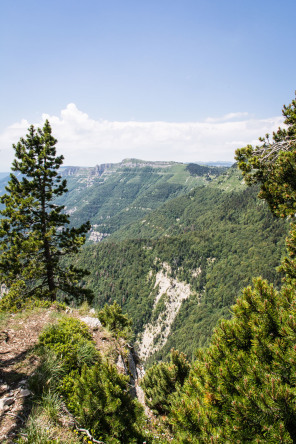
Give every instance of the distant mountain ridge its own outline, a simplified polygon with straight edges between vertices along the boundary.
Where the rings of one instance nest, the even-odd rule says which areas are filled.
[[[234,162],[235,161],[221,161],[217,160],[219,161],[210,161],[206,162],[202,161],[191,162],[193,163],[201,165],[205,165],[211,167],[225,167],[227,168],[233,166]]]
[[[138,220],[148,213],[156,209],[168,200],[185,194],[196,187],[205,185],[216,178],[227,169],[223,168],[200,166],[200,172],[192,171],[192,164],[185,164],[176,162],[162,161],[153,162],[136,159],[126,159],[116,164],[108,163],[91,167],[64,167],[61,174],[67,179],[69,192],[57,200],[58,204],[65,205],[65,211],[70,214],[73,225],[79,225],[88,219],[92,225],[92,231],[90,235],[90,240],[97,241],[107,237],[112,233],[125,226]]]
[[[137,159],[131,158],[127,158],[117,163],[110,163],[98,164],[93,167],[69,166],[62,166],[62,175],[65,176],[72,175],[101,176],[105,171],[110,170],[115,171],[122,167],[137,168],[149,167],[154,168],[166,168],[179,163],[172,161],[148,161]]]

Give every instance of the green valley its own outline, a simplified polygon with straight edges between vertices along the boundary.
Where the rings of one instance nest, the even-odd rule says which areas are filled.
[[[230,309],[243,287],[251,283],[253,276],[261,276],[279,285],[280,277],[275,271],[283,253],[287,227],[284,222],[273,217],[265,203],[257,198],[257,187],[247,188],[242,182],[242,176],[234,166],[219,176],[181,196],[170,199],[156,210],[112,233],[108,239],[98,244],[85,246],[74,264],[85,265],[91,274],[83,282],[94,291],[96,305],[100,307],[107,302],[117,301],[133,319],[134,331],[140,345],[140,351],[147,364],[168,357],[170,349],[175,347],[193,357],[197,347],[207,345],[214,328],[220,318],[230,318]],[[143,336],[146,341],[147,350],[143,350]],[[184,297],[188,285],[189,294]],[[175,307],[171,313],[171,306]]]
[[[265,203],[257,199],[257,187],[247,188],[236,165],[229,168],[194,164],[184,164],[172,162],[149,162],[133,159],[127,159],[118,164],[100,165],[92,168],[66,167],[61,168],[62,177],[67,179],[68,192],[57,198],[56,203],[64,205],[66,213],[71,216],[71,225],[76,226],[90,219],[92,225],[87,244],[75,259],[75,265],[87,269],[90,274],[84,278],[83,285],[94,291],[94,305],[99,308],[116,300],[132,318],[140,354],[148,365],[158,359],[166,359],[172,347],[178,348],[192,357],[197,347],[208,344],[214,327],[220,318],[229,318],[231,307],[242,288],[250,283],[253,276],[262,276],[279,285],[281,277],[274,272],[284,250],[286,224],[272,216]],[[4,188],[7,178],[3,178],[0,185]]]

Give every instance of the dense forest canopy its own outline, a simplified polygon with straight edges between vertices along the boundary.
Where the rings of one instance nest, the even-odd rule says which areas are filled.
[[[168,357],[172,347],[185,351],[189,357],[193,356],[197,347],[206,345],[219,318],[230,316],[230,310],[242,286],[250,284],[253,276],[260,275],[279,286],[282,278],[275,270],[279,263],[284,250],[284,243],[287,227],[283,221],[274,218],[266,205],[262,205],[256,197],[257,189],[249,188],[238,191],[228,192],[210,187],[196,189],[186,196],[174,199],[158,210],[147,215],[147,224],[137,222],[118,232],[118,239],[113,237],[104,242],[84,248],[77,257],[77,265],[87,267],[91,274],[84,279],[95,295],[94,303],[100,306],[116,300],[133,319],[134,330],[137,335],[143,331],[146,325],[156,314],[157,310],[153,312],[153,305],[157,290],[155,286],[155,277],[163,268],[163,264],[170,264],[170,278],[190,285],[192,296],[183,303],[171,329],[171,333],[164,348],[156,353],[152,360]]]
[[[253,286],[246,287],[232,309],[233,319],[221,321],[215,331],[208,348],[198,350],[197,357],[193,363],[188,377],[183,384],[175,384],[175,390],[171,390],[168,420],[177,441],[190,443],[261,442],[296,443],[296,411],[295,407],[296,385],[295,377],[296,363],[296,353],[295,349],[296,331],[295,254],[296,250],[294,210],[296,191],[294,180],[296,171],[294,158],[296,150],[294,139],[296,124],[296,100],[292,104],[284,108],[285,123],[289,127],[284,130],[279,129],[273,136],[273,143],[264,141],[263,147],[257,148],[248,147],[237,151],[237,157],[248,182],[260,184],[260,197],[266,199],[273,212],[280,217],[291,216],[290,233],[287,242],[288,255],[283,259],[280,271],[285,273],[281,289],[277,291],[274,286],[261,278],[254,279]],[[147,375],[147,385],[159,368],[156,364]],[[281,140],[285,149],[278,149]],[[165,395],[157,392],[158,399]],[[169,370],[161,373],[167,376]]]

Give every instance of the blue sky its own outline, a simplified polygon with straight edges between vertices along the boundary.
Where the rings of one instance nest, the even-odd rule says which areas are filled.
[[[212,160],[232,160],[235,147],[248,143],[254,143],[259,136],[276,128],[281,122],[281,107],[293,99],[296,86],[295,29],[296,1],[287,0],[283,3],[272,0],[160,0],[156,1],[112,0],[63,0],[47,2],[42,0],[1,0],[0,39],[1,69],[0,73],[1,105],[0,134],[0,170],[7,170],[14,154],[10,144],[17,141],[31,123],[40,126],[47,117],[59,142],[58,149],[66,156],[65,164],[91,165],[133,157],[151,160],[201,161]]]

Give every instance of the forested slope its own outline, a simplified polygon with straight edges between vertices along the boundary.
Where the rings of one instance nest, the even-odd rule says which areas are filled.
[[[166,311],[165,296],[155,306],[154,302],[160,285],[155,287],[157,273],[164,272],[169,265],[169,276],[172,280],[172,287],[179,282],[190,285],[192,295],[184,301],[171,326],[170,334],[164,347],[149,360],[166,357],[172,346],[187,352],[191,356],[197,347],[206,345],[217,322],[222,317],[229,317],[229,307],[234,303],[242,288],[250,283],[253,276],[263,276],[278,285],[281,277],[275,273],[275,268],[279,263],[284,247],[286,228],[285,222],[273,218],[265,203],[257,199],[257,189],[242,187],[236,191],[231,191],[234,187],[234,172],[225,180],[220,180],[219,186],[197,188],[185,196],[173,199],[141,221],[137,222],[114,234],[119,240],[109,240],[94,246],[88,246],[81,252],[78,262],[88,268],[90,275],[85,282],[94,290],[96,304],[101,306],[106,302],[118,301],[133,319],[136,335],[142,333],[149,322],[155,323],[159,321],[159,313]],[[236,180],[241,184],[241,178],[237,176]],[[226,187],[227,179],[231,183]]]

